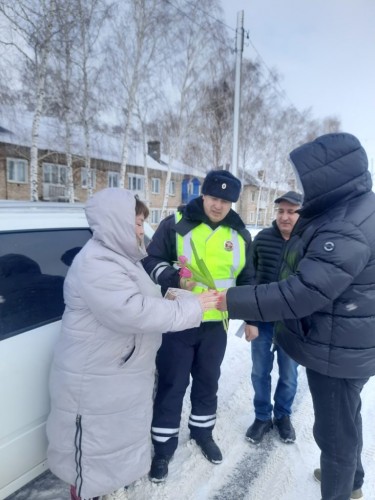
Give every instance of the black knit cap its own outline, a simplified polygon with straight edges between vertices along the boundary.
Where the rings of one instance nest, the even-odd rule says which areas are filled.
[[[201,189],[201,193],[207,195],[222,199],[233,202],[237,201],[239,197],[241,189],[241,181],[228,171],[224,170],[212,170],[206,175]]]
[[[285,201],[291,204],[296,205],[302,205],[303,197],[302,195],[294,191],[288,191],[288,192],[278,198],[274,200],[274,203],[279,203],[283,201]]]

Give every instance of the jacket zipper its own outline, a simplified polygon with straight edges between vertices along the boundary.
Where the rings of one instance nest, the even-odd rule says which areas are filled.
[[[76,475],[75,485],[78,496],[81,497],[81,492],[83,480],[82,475],[82,467],[81,463],[82,455],[82,432],[81,415],[76,415],[76,423],[75,442],[74,440],[75,448],[75,460],[77,476]]]

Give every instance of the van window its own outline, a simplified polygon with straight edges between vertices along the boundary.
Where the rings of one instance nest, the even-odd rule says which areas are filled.
[[[0,236],[0,341],[12,336],[48,323],[61,319],[64,308],[63,293],[63,281],[74,257],[91,236],[89,228],[75,229],[41,230],[2,232]]]

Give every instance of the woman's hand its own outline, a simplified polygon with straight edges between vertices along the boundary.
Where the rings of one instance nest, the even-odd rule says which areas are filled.
[[[218,292],[215,290],[209,290],[197,295],[197,297],[200,303],[202,310],[205,311],[217,308],[218,300]]]

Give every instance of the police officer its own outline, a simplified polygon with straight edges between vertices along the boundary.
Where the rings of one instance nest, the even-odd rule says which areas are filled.
[[[219,291],[233,285],[252,284],[253,270],[250,255],[251,237],[239,215],[231,209],[231,204],[239,199],[241,182],[228,171],[214,170],[208,173],[202,185],[201,196],[192,200],[175,214],[168,217],[161,222],[147,249],[148,255],[143,262],[145,268],[155,283],[160,284],[164,294],[169,287],[183,288],[199,294],[204,288],[194,275],[197,264],[195,258],[203,259]],[[162,336],[163,340],[157,356],[158,384],[155,400],[151,434],[155,453],[151,466],[150,479],[154,482],[164,481],[168,473],[168,464],[177,447],[183,399],[191,378],[191,410],[189,421],[190,435],[210,462],[218,465],[222,460],[222,454],[212,435],[216,419],[218,381],[220,376],[220,368],[226,348],[227,337],[221,313],[215,309],[204,314],[200,327]],[[174,263],[182,256],[186,258],[193,273],[192,278],[181,277]]]

